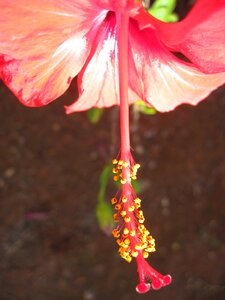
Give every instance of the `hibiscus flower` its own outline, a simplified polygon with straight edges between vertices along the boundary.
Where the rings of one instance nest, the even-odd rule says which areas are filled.
[[[121,187],[111,202],[115,207],[114,221],[120,223],[112,232],[119,246],[119,252],[122,258],[129,262],[135,257],[140,282],[135,289],[140,293],[146,293],[150,288],[157,289],[169,284],[171,280],[170,274],[163,276],[151,267],[145,259],[155,250],[155,241],[144,225],[144,215],[140,207],[141,200],[134,192],[131,181],[136,179],[139,165],[135,163],[130,151],[129,120],[129,104],[141,99],[153,106],[159,111],[168,111],[183,103],[196,104],[203,99],[212,91],[225,82],[225,41],[224,28],[225,0],[199,0],[187,17],[183,21],[172,24],[166,24],[149,15],[142,7],[141,1],[133,0],[63,0],[33,0],[29,3],[25,0],[0,0],[0,23],[1,27],[0,38],[0,75],[4,82],[26,106],[42,106],[54,100],[64,93],[74,77],[78,74],[79,99],[65,109],[67,113],[86,110],[92,107],[109,107],[115,105],[120,105],[120,119],[121,147],[118,157],[113,160],[114,181],[120,181]]]
[[[121,11],[125,11],[129,18],[129,49],[128,53],[129,69],[129,104],[141,99],[153,106],[159,111],[168,111],[183,103],[196,104],[225,81],[225,37],[224,30],[225,0],[199,0],[187,17],[180,22],[172,24],[163,23],[149,15],[143,8],[140,1],[132,0],[72,0],[34,0],[30,1],[22,0],[0,0],[0,7],[1,12],[0,19],[1,30],[0,35],[0,77],[24,105],[35,107],[45,105],[59,97],[66,91],[74,77],[78,75],[79,98],[67,108],[67,113],[84,110],[94,107],[108,107],[120,104],[119,93],[118,47],[118,25],[116,20]],[[174,53],[182,53],[189,61],[178,58]]]

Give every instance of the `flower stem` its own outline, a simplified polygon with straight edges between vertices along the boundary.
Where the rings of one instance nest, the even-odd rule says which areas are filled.
[[[122,12],[117,15],[118,49],[119,71],[119,81],[120,103],[120,123],[121,145],[121,158],[125,161],[129,161],[130,151],[130,144],[129,121],[129,113],[128,90],[128,35],[129,17],[127,12]],[[126,179],[129,180],[127,176],[129,174],[124,174]]]

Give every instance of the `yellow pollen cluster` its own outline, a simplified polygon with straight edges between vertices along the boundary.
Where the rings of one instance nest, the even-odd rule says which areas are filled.
[[[114,215],[115,222],[119,222],[119,219],[123,219],[123,226],[119,226],[111,232],[116,239],[119,246],[119,252],[122,258],[129,262],[140,254],[145,258],[149,257],[149,253],[155,251],[155,239],[151,236],[149,231],[145,228],[144,224],[144,218],[143,211],[139,210],[141,202],[141,199],[137,197],[128,201],[132,203],[129,205],[127,204],[128,200],[126,196],[122,195],[119,200],[112,198],[112,203],[117,211]]]
[[[140,167],[140,164],[134,164],[131,168],[131,179],[136,180],[137,178],[137,172]]]
[[[116,223],[121,222],[117,227],[117,228],[112,231],[113,236],[117,239],[117,243],[119,246],[119,252],[122,258],[131,263],[132,258],[141,255],[145,258],[149,257],[149,253],[155,251],[155,241],[148,231],[143,224],[145,220],[142,209],[140,209],[141,205],[141,199],[136,196],[132,189],[129,193],[129,188],[133,189],[132,188],[129,181],[129,185],[123,186],[123,191],[120,198],[115,197],[111,199],[111,202],[114,207],[116,211],[113,216]],[[129,162],[119,159],[121,160],[114,159],[112,162],[114,166],[112,171],[113,171],[115,181],[119,181],[122,185],[126,184],[129,179],[135,180],[137,177],[137,172],[141,165],[134,163],[132,158]],[[128,178],[123,178],[122,174],[123,168],[129,168]]]
[[[112,163],[114,166],[113,170],[112,171],[114,175],[114,181],[120,181],[121,184],[125,184],[127,183],[127,179],[122,177],[122,169],[125,168],[130,167],[130,177],[132,180],[136,180],[137,178],[137,172],[140,167],[140,164],[136,164],[131,165],[131,163],[126,161],[114,159],[113,158]]]

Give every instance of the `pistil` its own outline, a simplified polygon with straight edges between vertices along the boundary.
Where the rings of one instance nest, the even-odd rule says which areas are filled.
[[[146,293],[151,287],[157,289],[170,283],[171,279],[169,275],[163,276],[152,268],[145,260],[151,252],[155,252],[155,241],[146,228],[144,224],[145,219],[141,206],[141,199],[136,195],[131,182],[136,179],[138,170],[140,165],[135,163],[130,151],[129,113],[128,90],[128,43],[129,15],[125,10],[116,14],[117,37],[118,45],[119,90],[120,100],[120,131],[121,139],[120,152],[117,158],[113,160],[113,168],[114,180],[120,182],[121,188],[112,199],[112,203],[116,211],[114,215],[114,221],[119,225],[111,232],[117,240],[120,256],[128,262],[131,262],[134,257],[136,260],[139,277],[139,283],[135,290],[140,293]]]

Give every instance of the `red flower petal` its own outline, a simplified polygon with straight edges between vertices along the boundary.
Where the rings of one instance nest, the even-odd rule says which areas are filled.
[[[18,0],[15,5],[15,1],[1,1],[0,6],[0,22],[1,26],[0,39],[0,76],[6,84],[25,105],[32,106],[40,106],[48,103],[61,95],[68,87],[72,79],[81,69],[90,51],[89,40],[84,36],[92,26],[91,21],[100,12],[98,9],[90,10],[90,1],[84,0],[70,1],[36,0],[28,1],[22,0]],[[83,6],[88,13],[84,12]]]
[[[98,5],[105,9],[109,10],[107,11],[112,11],[119,12],[124,9],[131,12],[135,11],[142,5],[139,1],[133,0],[116,0],[118,1],[112,0],[91,0],[97,4]]]
[[[132,56],[129,60],[134,62],[129,65],[133,68],[129,71],[130,78],[130,86],[141,98],[154,106],[158,110],[162,112],[168,111],[183,103],[187,103],[195,105],[202,100],[212,91],[225,82],[225,73],[211,74],[204,74],[190,64],[182,61],[169,52],[160,42],[157,38],[154,29],[144,29],[139,31],[135,23],[132,23],[130,27],[130,47],[132,52]]]
[[[77,111],[83,111],[95,106],[99,108],[105,107],[109,107],[120,104],[119,99],[119,89],[118,66],[117,44],[115,22],[115,15],[111,14],[107,18],[99,31],[98,36],[96,36],[93,46],[93,53],[91,53],[90,58],[86,63],[82,71],[78,76],[78,83],[80,94],[79,99],[69,106],[66,107],[66,113],[71,113]],[[129,90],[129,102],[132,103],[138,100],[138,96],[131,90]]]
[[[153,18],[151,21],[159,32],[160,38],[166,45],[176,52],[180,52],[196,65],[199,69],[206,73],[210,73],[225,72],[225,24],[224,20],[225,12],[225,0],[198,0],[196,4],[187,16],[187,17],[180,22],[176,23],[170,23],[170,24],[161,22]]]

